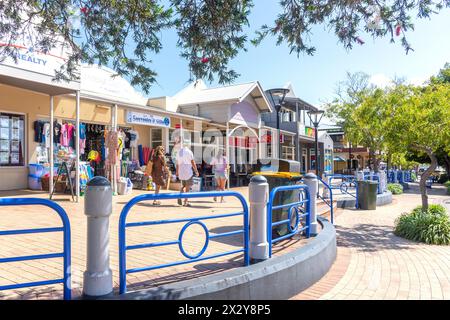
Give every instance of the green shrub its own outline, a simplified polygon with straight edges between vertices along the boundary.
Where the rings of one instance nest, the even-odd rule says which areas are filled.
[[[403,186],[401,184],[397,183],[389,183],[387,186],[387,188],[391,193],[395,195],[404,193],[403,192]]]
[[[445,182],[444,185],[445,186],[447,187],[447,194],[450,195],[450,180],[449,180]]]
[[[429,244],[446,245],[450,245],[450,219],[444,207],[440,205],[430,205],[427,212],[422,211],[421,206],[417,207],[410,213],[404,213],[396,219],[394,233],[398,236],[415,241],[422,242]]]
[[[443,173],[445,174],[441,174],[439,177],[437,182],[440,183],[444,183],[449,180],[449,176],[448,178],[447,174]]]
[[[412,182],[417,181],[417,176],[415,172],[411,172],[411,180],[414,181]]]
[[[442,205],[436,204],[430,204],[428,208],[428,213],[432,214],[433,215],[447,215],[446,209]],[[415,215],[422,213],[422,207],[421,205],[413,209],[412,213],[417,214]]]

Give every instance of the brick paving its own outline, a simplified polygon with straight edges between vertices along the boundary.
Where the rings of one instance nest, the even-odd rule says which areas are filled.
[[[129,291],[207,275],[243,265],[243,254],[235,254],[219,258],[150,271],[130,274],[126,277]],[[163,201],[162,205],[157,207],[148,202],[137,204],[130,212],[127,221],[143,221],[229,213],[241,211],[240,202],[234,198],[226,198],[226,203],[216,203],[210,198],[192,199],[190,208],[178,206],[175,200]],[[72,293],[74,297],[80,296],[83,274],[86,263],[86,220],[83,199],[77,204],[70,201],[70,197],[65,195],[56,195],[54,200],[62,206],[68,214],[71,223],[72,243]],[[62,278],[62,258],[0,264],[0,285]],[[0,237],[0,257],[7,257],[49,253],[62,251],[62,233],[46,233]],[[47,207],[0,207],[0,229],[5,230],[61,226],[59,217]],[[186,260],[176,245],[127,251],[127,268],[140,267],[177,261]],[[179,232],[184,223],[163,225],[129,228],[127,232],[127,244],[132,244],[177,240]],[[110,219],[110,259],[115,290],[118,288],[118,218],[123,207],[134,195],[146,193],[142,191],[134,191],[132,195],[114,197],[113,213]],[[60,299],[62,295],[62,285],[53,285],[4,291],[0,291],[0,299]],[[242,228],[242,216],[204,220],[211,234],[233,231]],[[212,239],[205,255],[234,250],[242,246],[242,235]],[[185,234],[183,241],[186,250],[193,255],[200,250],[204,242],[204,231],[198,226],[191,226]],[[308,240],[302,239],[291,239],[283,242],[274,248],[274,255],[285,253],[297,248]],[[1,192],[2,197],[22,196],[47,198],[45,193],[23,191]],[[248,188],[234,188],[247,197]]]
[[[403,212],[407,212],[422,203],[416,185],[406,193],[395,197],[392,204],[380,207],[375,211],[358,211],[351,209],[339,209],[336,220],[338,252],[336,261],[328,273],[319,282],[291,299],[365,299],[450,299],[450,246],[443,246],[429,245],[413,242],[396,236],[392,233],[395,219]],[[436,186],[429,193],[430,203],[442,203],[450,200],[442,187]]]

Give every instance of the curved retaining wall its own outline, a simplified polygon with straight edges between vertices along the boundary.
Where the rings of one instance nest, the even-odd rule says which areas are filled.
[[[164,300],[171,299],[204,299],[209,300],[222,299],[226,300],[237,299],[267,299],[271,300],[288,299],[312,285],[326,274],[336,258],[336,234],[334,226],[326,219],[319,217],[318,219],[322,226],[322,230],[315,238],[305,245],[289,253],[260,262],[247,267],[242,267],[212,275],[144,290],[129,292],[123,295],[112,297],[112,299]]]

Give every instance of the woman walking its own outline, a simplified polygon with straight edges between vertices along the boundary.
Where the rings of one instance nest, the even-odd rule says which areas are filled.
[[[165,151],[163,146],[159,146],[155,148],[155,150],[152,159],[152,168],[151,172],[152,180],[156,186],[155,191],[155,195],[159,193],[161,188],[165,188],[167,185],[168,173],[168,169],[165,158]],[[161,205],[160,201],[154,200],[152,205]]]
[[[228,177],[228,165],[226,157],[224,155],[224,150],[220,149],[210,163],[213,168],[217,187],[218,192],[219,191],[225,191],[225,187]],[[224,202],[224,197],[222,196],[221,198],[221,202]],[[214,197],[214,201],[218,201],[216,197]]]

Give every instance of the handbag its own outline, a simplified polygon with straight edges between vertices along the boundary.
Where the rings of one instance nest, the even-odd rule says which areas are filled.
[[[145,171],[145,175],[150,176],[152,175],[153,163],[151,160],[149,161],[148,161]]]

